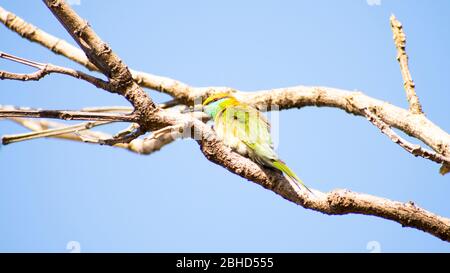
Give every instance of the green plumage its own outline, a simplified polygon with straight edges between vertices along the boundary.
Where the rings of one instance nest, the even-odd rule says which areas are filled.
[[[273,148],[273,144],[270,133],[270,124],[262,113],[248,104],[244,104],[228,94],[217,94],[210,97],[203,103],[205,113],[209,114],[214,121],[214,130],[224,143],[242,155],[247,156],[255,162],[264,166],[277,169],[282,172],[292,181],[296,184],[304,186],[309,191],[310,191],[302,181],[298,177],[284,162],[280,160]]]

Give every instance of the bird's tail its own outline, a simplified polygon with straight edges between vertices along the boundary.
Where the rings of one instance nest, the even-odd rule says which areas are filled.
[[[285,163],[280,160],[277,160],[272,163],[275,168],[283,172],[289,178],[293,180],[295,184],[303,186],[306,189],[311,193],[313,193],[303,182]]]

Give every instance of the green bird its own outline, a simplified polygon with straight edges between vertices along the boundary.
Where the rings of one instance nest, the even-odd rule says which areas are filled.
[[[245,103],[239,101],[232,95],[225,93],[219,93],[209,96],[203,103],[203,111],[213,119],[214,123],[214,129],[219,138],[228,146],[240,154],[248,157],[255,162],[263,166],[279,170],[289,179],[301,188],[300,185],[304,187],[311,192],[310,190],[300,179],[278,156],[273,147],[272,139],[270,133],[270,124],[264,115],[255,108]]]

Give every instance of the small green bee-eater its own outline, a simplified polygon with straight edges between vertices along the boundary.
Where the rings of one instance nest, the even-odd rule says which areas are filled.
[[[227,93],[217,93],[207,98],[203,103],[203,111],[213,119],[214,123],[214,129],[219,138],[228,146],[243,156],[247,156],[255,162],[266,167],[273,168],[278,170],[285,174],[285,176],[297,185],[301,185],[311,192],[309,189],[289,167],[280,159],[274,150],[270,132],[270,125],[267,119],[260,111],[248,104],[241,102],[231,95]]]

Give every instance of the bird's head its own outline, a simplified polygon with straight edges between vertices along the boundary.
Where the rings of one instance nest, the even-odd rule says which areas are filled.
[[[230,105],[237,104],[238,102],[235,97],[228,93],[217,93],[208,97],[202,104],[204,112],[213,118],[215,118],[216,114],[221,110],[226,107]]]

